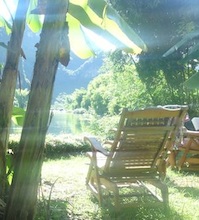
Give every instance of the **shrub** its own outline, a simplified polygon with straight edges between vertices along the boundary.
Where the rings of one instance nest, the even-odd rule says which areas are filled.
[[[75,136],[71,134],[67,134],[53,135],[50,134],[46,136],[46,140],[44,153],[44,157],[48,159],[53,158],[59,158],[68,156],[71,154],[80,154],[89,151],[90,149],[88,145],[84,143],[83,138],[83,136]],[[20,137],[20,135],[11,135],[10,138],[9,144],[9,148],[13,150],[14,153],[18,152],[17,151],[18,146]]]

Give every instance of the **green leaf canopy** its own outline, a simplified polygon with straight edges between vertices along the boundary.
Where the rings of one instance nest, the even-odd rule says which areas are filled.
[[[95,55],[96,51],[103,50],[106,46],[106,50],[120,49],[126,52],[134,54],[139,54],[142,50],[146,52],[146,46],[139,36],[132,30],[129,26],[119,15],[114,9],[103,0],[70,0],[68,15],[67,16],[67,20],[69,24],[69,39],[72,51],[80,58],[85,59]],[[38,32],[41,30],[44,16],[39,14],[31,14],[32,10],[38,7],[38,0],[31,0],[27,16],[27,23],[30,28],[33,32]],[[0,27],[5,27],[8,34],[11,32],[11,26],[7,20],[2,16],[0,14]]]
[[[69,39],[72,51],[78,56],[83,59],[85,59],[95,55],[96,50],[102,49],[102,43],[100,39],[102,38],[114,45],[115,49],[120,49],[125,51],[129,53],[137,54],[141,53],[142,50],[146,50],[146,47],[144,43],[140,38],[128,25],[118,14],[114,9],[103,0],[70,0],[69,8],[67,18],[69,25]],[[43,21],[43,15],[31,14],[32,10],[37,7],[37,0],[32,0],[31,2],[27,19],[27,22],[32,31],[37,32],[41,29]],[[96,34],[95,36],[101,36],[98,38],[92,39],[92,37],[88,37],[88,32],[85,30],[89,30]]]

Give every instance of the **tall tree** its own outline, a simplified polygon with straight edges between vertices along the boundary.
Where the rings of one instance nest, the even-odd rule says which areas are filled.
[[[60,51],[62,48],[62,39],[66,40],[68,27],[66,20],[66,15],[68,8],[68,1],[59,0],[55,1],[48,0],[47,3],[44,22],[34,68],[34,74],[31,86],[30,96],[27,108],[27,112],[23,128],[19,149],[18,157],[16,162],[13,180],[10,195],[7,206],[6,211],[5,219],[9,220],[12,219],[28,220],[33,219],[35,206],[37,199],[37,191],[40,178],[45,138],[46,132],[48,127],[48,123],[53,87],[58,64],[60,60]],[[66,64],[69,60],[69,55],[67,60],[65,60]],[[70,50],[68,47],[68,53]]]
[[[13,24],[11,36],[7,46],[7,56],[5,66],[3,72],[2,80],[0,86],[0,198],[3,198],[5,194],[6,182],[6,153],[8,142],[9,130],[11,117],[14,98],[16,84],[18,73],[18,65],[21,52],[21,46],[25,27],[26,19],[26,15],[28,8],[30,0],[19,0],[15,18]]]

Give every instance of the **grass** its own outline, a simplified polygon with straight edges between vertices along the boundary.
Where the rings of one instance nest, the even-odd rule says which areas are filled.
[[[36,220],[44,220],[51,219],[57,220],[61,219],[82,220],[121,220],[119,219],[128,220],[132,219],[139,220],[164,220],[168,219],[173,220],[194,220],[199,219],[199,202],[198,198],[199,192],[199,175],[195,173],[179,173],[169,170],[166,181],[169,187],[169,191],[170,207],[169,211],[165,212],[157,208],[132,208],[124,211],[117,216],[114,212],[105,208],[100,208],[97,201],[92,196],[90,192],[86,188],[85,183],[85,179],[88,167],[89,159],[83,155],[69,157],[55,160],[48,160],[44,162],[42,172],[42,181],[39,193],[38,211],[37,213]]]

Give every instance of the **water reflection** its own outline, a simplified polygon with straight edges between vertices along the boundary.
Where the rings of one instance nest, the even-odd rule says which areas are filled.
[[[49,134],[53,134],[55,135],[63,133],[72,134],[79,134],[86,131],[89,125],[89,117],[88,115],[80,114],[67,113],[63,111],[55,111],[57,112],[53,112],[53,117],[47,133]],[[18,126],[14,125],[13,125],[11,130],[11,134],[14,134],[21,133],[22,128]]]
[[[76,114],[61,112],[56,112],[53,117],[52,121],[49,128],[48,133],[56,134],[63,133],[67,133],[78,134],[83,132],[87,129],[85,128],[88,127],[89,123],[88,117],[85,115],[80,114]]]

